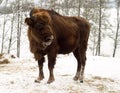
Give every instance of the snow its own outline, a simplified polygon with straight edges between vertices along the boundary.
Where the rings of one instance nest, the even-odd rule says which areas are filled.
[[[39,83],[35,83],[34,81],[37,77],[38,73],[38,69],[37,62],[33,59],[31,58],[27,59],[17,58],[13,59],[8,57],[8,58],[10,62],[9,64],[1,64],[0,67],[0,93],[120,93],[120,61],[119,63],[120,59],[119,58],[101,57],[88,56],[87,59],[85,72],[85,76],[84,83],[80,83],[78,80],[77,82],[72,79],[74,75],[75,75],[77,62],[76,61],[72,54],[68,55],[64,55],[64,56],[59,55],[57,58],[57,60],[54,71],[55,77],[56,80],[53,83],[49,84],[46,83],[49,75],[47,66],[47,62],[44,63],[44,69],[45,79]]]

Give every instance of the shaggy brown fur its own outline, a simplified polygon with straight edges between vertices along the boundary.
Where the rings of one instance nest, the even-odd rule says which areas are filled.
[[[53,70],[55,63],[57,54],[66,54],[72,52],[77,60],[77,64],[78,63],[76,75],[75,74],[74,80],[76,80],[80,79],[81,83],[83,80],[84,69],[85,65],[86,57],[87,44],[90,30],[90,26],[89,24],[84,18],[80,17],[73,17],[63,16],[59,14],[52,10],[48,10],[35,8],[31,10],[30,14],[30,18],[26,18],[25,21],[29,27],[28,28],[28,36],[30,44],[30,50],[34,55],[36,60],[38,60],[39,70],[39,76],[36,82],[38,82],[44,78],[43,70],[44,56],[47,55],[48,59],[48,66],[50,74],[49,78],[47,83],[50,83],[54,81],[55,80],[54,77]]]

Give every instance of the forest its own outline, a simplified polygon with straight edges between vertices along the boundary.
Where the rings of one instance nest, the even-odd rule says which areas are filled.
[[[43,8],[47,9],[51,9],[61,14],[61,15],[72,16],[79,16],[83,17],[89,21],[91,25],[91,29],[88,46],[88,50],[87,51],[88,55],[99,56],[115,57],[119,57],[120,55],[120,0],[0,0],[0,33],[0,53],[14,54],[18,57],[29,51],[29,47],[27,35],[27,26],[24,22],[26,16],[27,18],[29,15],[30,10],[35,7]]]
[[[0,0],[0,58],[0,93],[120,93],[120,35],[120,0]],[[45,76],[44,80],[43,80],[38,83],[33,82],[37,78],[39,70],[37,62],[33,57],[32,53],[30,53],[29,42],[27,32],[28,27],[25,23],[25,18],[30,16],[29,14],[31,10],[35,7],[53,10],[64,16],[80,16],[84,18],[90,22],[91,28],[88,44],[86,65],[85,68],[84,82],[80,84],[80,81],[74,81],[73,78],[77,69],[77,61],[72,54],[62,55],[57,55],[55,68],[54,69],[55,77],[55,81],[50,84],[46,84],[49,76],[49,70],[48,66],[49,62],[48,62],[47,56],[45,56],[45,61],[43,69]]]

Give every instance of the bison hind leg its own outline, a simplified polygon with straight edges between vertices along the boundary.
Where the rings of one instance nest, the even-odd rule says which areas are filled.
[[[80,83],[83,83],[84,75],[84,71],[86,58],[85,52],[87,52],[82,50],[82,53],[81,51],[78,47],[73,53],[75,57],[77,60],[77,69],[76,74],[73,79],[73,80],[78,81],[76,80],[80,80]]]
[[[79,51],[78,50],[80,49],[76,49],[73,53],[75,57],[77,60],[77,69],[76,74],[73,79],[73,80],[77,81],[80,77],[80,73],[81,65],[80,60]]]

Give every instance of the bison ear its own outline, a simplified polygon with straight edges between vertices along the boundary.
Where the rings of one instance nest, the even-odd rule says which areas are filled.
[[[31,18],[27,18],[26,17],[25,22],[28,26],[32,26],[33,24],[33,22]]]

